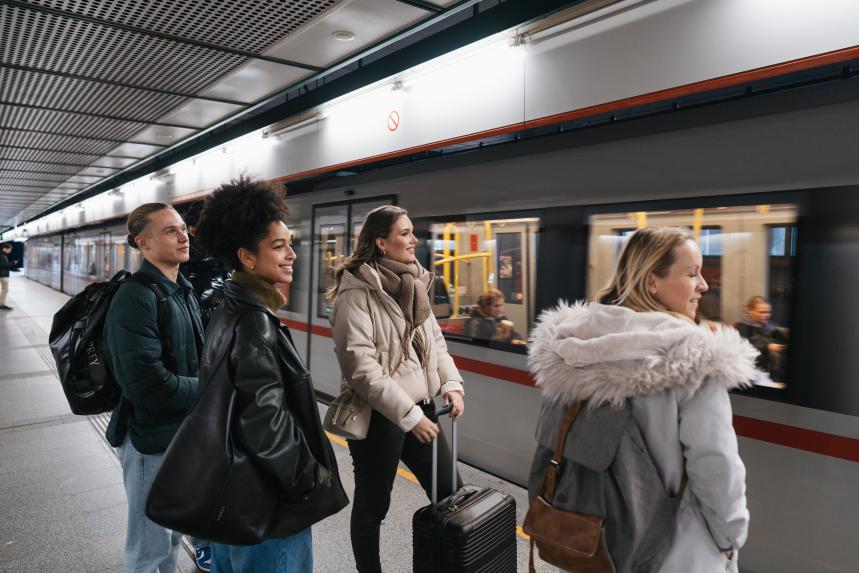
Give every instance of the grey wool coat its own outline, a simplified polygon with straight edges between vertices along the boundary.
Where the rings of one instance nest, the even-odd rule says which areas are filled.
[[[664,312],[638,312],[622,307],[592,303],[564,304],[543,313],[530,339],[529,365],[545,400],[537,437],[543,446],[551,448],[566,405],[587,400],[590,414],[605,406],[627,409],[637,425],[665,489],[672,494],[679,491],[685,466],[689,481],[676,514],[676,529],[659,573],[701,573],[737,571],[738,550],[746,540],[749,520],[745,494],[745,467],[739,456],[728,390],[748,384],[757,375],[754,362],[758,352],[733,329],[699,326]],[[576,439],[575,425],[565,453]],[[587,449],[598,458],[598,448],[591,444]],[[591,417],[595,428],[599,426],[599,417]]]

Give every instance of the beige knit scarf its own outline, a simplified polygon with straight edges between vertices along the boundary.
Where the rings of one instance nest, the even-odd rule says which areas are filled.
[[[427,292],[431,275],[418,262],[408,263],[402,263],[386,258],[379,258],[374,266],[379,275],[383,289],[397,302],[403,313],[407,326],[402,343],[404,359],[408,359],[410,354],[409,347],[413,346],[420,362],[423,367],[427,365],[428,345],[420,327],[430,315],[431,307]]]

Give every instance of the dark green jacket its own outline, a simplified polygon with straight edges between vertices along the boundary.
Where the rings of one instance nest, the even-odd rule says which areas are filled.
[[[131,282],[122,285],[112,299],[106,318],[103,337],[109,366],[122,391],[123,398],[113,413],[105,436],[114,448],[122,444],[127,432],[135,449],[142,453],[151,454],[164,452],[178,429],[197,394],[198,382],[198,354],[195,332],[202,338],[202,330],[199,307],[189,282],[179,273],[178,284],[171,281],[153,265],[144,259],[140,271],[152,276],[168,295],[169,313],[169,326],[166,333],[169,338],[176,363],[176,372],[169,371],[162,360],[162,349],[157,324],[157,299],[155,293],[147,286]]]

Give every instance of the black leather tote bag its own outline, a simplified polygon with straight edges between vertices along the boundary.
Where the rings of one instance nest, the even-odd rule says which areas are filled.
[[[243,313],[237,313],[218,347],[218,363],[212,371],[214,375],[202,390],[167,450],[154,479],[147,499],[146,514],[151,520],[167,528],[199,538],[230,545],[253,545],[263,541],[274,518],[280,495],[276,481],[246,455],[236,442],[231,431],[235,414],[237,392],[223,363],[232,346],[235,324]]]

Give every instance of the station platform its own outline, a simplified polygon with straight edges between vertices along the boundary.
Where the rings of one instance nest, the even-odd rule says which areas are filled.
[[[92,573],[121,572],[126,525],[126,501],[119,462],[113,449],[105,442],[102,434],[107,415],[84,417],[71,414],[59,383],[47,341],[53,315],[69,297],[13,272],[7,304],[14,310],[0,312],[0,508],[0,573]],[[405,573],[412,570],[411,518],[414,511],[428,503],[422,489],[406,467],[399,468],[391,508],[382,531],[382,562],[385,573]],[[349,539],[349,507],[313,527],[314,571],[325,573],[346,573],[355,569]],[[527,506],[527,491],[462,463],[459,468],[465,483],[490,486],[513,495],[517,504],[517,520],[521,526]],[[342,481],[350,499],[354,486],[351,461],[345,441],[331,435]],[[528,543],[519,526],[517,534],[519,571],[527,571]],[[197,570],[187,551],[180,554],[179,572],[188,573]],[[537,571],[547,572],[556,570],[538,560]]]

